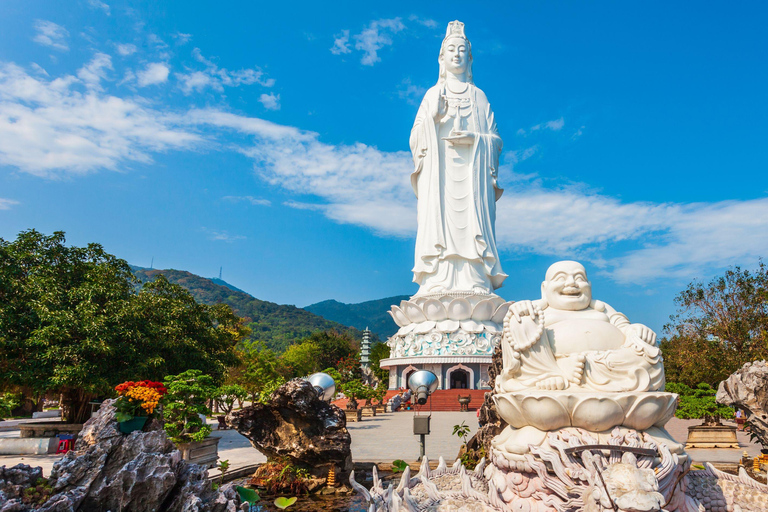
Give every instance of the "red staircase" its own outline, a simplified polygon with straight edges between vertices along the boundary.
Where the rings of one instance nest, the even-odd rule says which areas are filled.
[[[471,401],[468,407],[470,411],[476,411],[483,403],[485,394],[488,390],[453,389],[449,390],[437,390],[430,396],[432,411],[460,411],[461,409],[458,400],[459,395],[465,396],[470,395]],[[332,403],[343,409],[344,409],[348,401],[347,399],[339,399]],[[400,392],[397,390],[389,390],[385,396],[384,401],[385,402]],[[422,407],[423,411],[428,411],[430,406],[429,402]],[[365,402],[362,400],[357,400],[360,405]],[[404,410],[401,406],[398,412]]]

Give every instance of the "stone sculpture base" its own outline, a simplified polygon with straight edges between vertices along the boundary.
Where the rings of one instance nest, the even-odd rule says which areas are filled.
[[[695,448],[739,448],[739,444],[736,432],[736,427],[725,425],[697,425],[688,427],[688,436],[686,444],[686,449]]]

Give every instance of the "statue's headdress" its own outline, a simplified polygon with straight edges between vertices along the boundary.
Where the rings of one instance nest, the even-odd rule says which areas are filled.
[[[447,39],[452,36],[457,36],[462,38],[467,39],[464,32],[464,23],[456,20],[449,23],[446,31],[446,35],[444,39]]]
[[[465,40],[467,45],[468,66],[467,67],[467,81],[473,84],[472,67],[473,58],[472,57],[471,44],[465,34],[464,27],[465,27],[464,23],[457,20],[448,23],[445,37],[442,42],[439,56],[439,60],[441,61],[447,40],[453,37],[459,37]],[[440,61],[439,76],[439,81],[445,80],[446,72],[443,63]]]

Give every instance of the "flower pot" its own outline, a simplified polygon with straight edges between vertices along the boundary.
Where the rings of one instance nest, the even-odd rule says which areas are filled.
[[[148,419],[148,416],[136,416],[130,420],[121,422],[118,422],[119,431],[125,434],[128,434],[134,431],[142,430],[144,426]]]

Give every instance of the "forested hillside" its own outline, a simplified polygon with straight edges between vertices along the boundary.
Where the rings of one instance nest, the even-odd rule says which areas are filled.
[[[403,300],[407,300],[409,296],[404,295],[352,304],[346,304],[331,299],[307,306],[306,310],[330,320],[362,330],[367,327],[381,339],[385,340],[396,332],[398,328],[388,312],[392,305],[397,305]]]
[[[143,282],[151,280],[159,274],[163,274],[170,282],[178,284],[188,289],[199,302],[206,304],[226,303],[240,316],[246,319],[246,323],[252,331],[250,339],[261,341],[268,347],[280,354],[290,345],[316,331],[334,329],[343,332],[349,332],[358,342],[362,337],[362,333],[357,329],[329,320],[303,309],[290,305],[281,305],[257,299],[218,279],[209,279],[184,271],[169,269],[165,270],[151,269],[132,266],[133,273]]]

